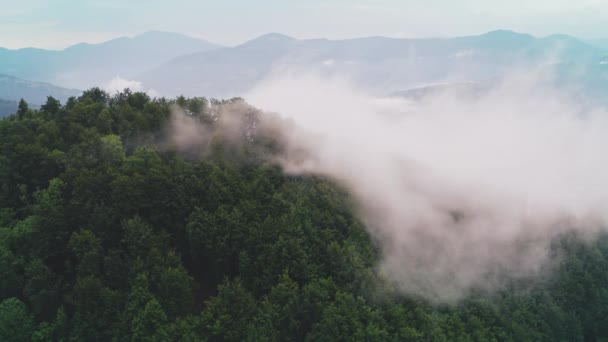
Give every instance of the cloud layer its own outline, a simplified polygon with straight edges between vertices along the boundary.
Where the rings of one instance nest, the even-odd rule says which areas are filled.
[[[551,87],[544,76],[529,70],[511,75],[477,97],[462,96],[447,89],[414,102],[396,98],[378,98],[367,95],[343,80],[304,75],[265,80],[245,98],[252,104],[293,120],[296,128],[283,134],[288,149],[281,164],[288,173],[327,175],[347,188],[360,205],[360,213],[372,236],[382,246],[383,258],[378,272],[394,282],[402,292],[440,301],[455,301],[467,295],[473,290],[494,291],[510,280],[539,276],[550,264],[550,244],[559,235],[573,230],[590,237],[605,225],[608,208],[608,156],[603,149],[608,143],[608,113],[601,109],[586,107]],[[292,155],[289,151],[306,152]]]

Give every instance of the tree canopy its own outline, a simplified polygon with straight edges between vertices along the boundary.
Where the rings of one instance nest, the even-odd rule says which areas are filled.
[[[251,137],[251,111],[243,116],[242,144],[228,148],[224,136],[216,134],[203,151],[181,151],[165,141],[172,106],[180,106],[191,118],[216,131],[218,108],[241,100],[218,101],[203,98],[151,99],[147,94],[127,91],[111,95],[94,88],[62,104],[51,97],[38,111],[21,101],[17,113],[0,121],[0,341],[593,341],[608,340],[608,240],[605,236],[590,244],[567,236],[554,244],[563,256],[552,278],[524,294],[506,283],[504,290],[490,297],[474,296],[456,305],[438,305],[396,293],[374,275],[381,254],[358,219],[348,194],[329,180],[311,176],[288,176],[261,156],[270,149],[268,141]]]

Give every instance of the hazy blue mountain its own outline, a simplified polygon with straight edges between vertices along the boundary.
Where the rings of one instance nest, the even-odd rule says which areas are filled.
[[[17,101],[13,101],[2,99],[0,99],[0,118],[13,114],[16,112],[18,105]]]
[[[68,98],[72,96],[79,96],[80,90],[61,88],[49,83],[28,81],[11,76],[0,74],[0,98],[11,101],[17,101],[22,98],[34,106],[46,103],[47,96],[52,96],[63,102]]]
[[[237,46],[180,56],[136,77],[147,87],[166,95],[189,95],[230,96],[241,95],[274,70],[299,70],[314,71],[325,74],[345,74],[361,84],[381,92],[391,92],[431,83],[481,81],[499,76],[517,66],[554,64],[579,65],[598,67],[604,58],[601,49],[570,36],[558,35],[541,38],[505,30],[499,30],[476,36],[428,39],[402,39],[382,37],[371,37],[342,40],[330,40],[322,39],[300,40],[274,33],[265,35]]]
[[[459,82],[455,83],[434,84],[407,89],[394,92],[389,95],[396,97],[400,97],[415,101],[422,100],[430,96],[440,95],[444,93],[455,94],[461,97],[466,97],[475,98],[490,90],[491,82],[486,83],[470,82]]]
[[[192,54],[178,57],[135,78],[142,81],[147,88],[153,89],[165,95],[182,94],[203,94],[207,96],[215,96],[233,94],[237,94],[250,88],[251,84],[270,72],[274,64],[289,53],[301,43],[297,40],[280,34],[268,34],[232,48],[226,48]]]
[[[587,43],[603,49],[603,50],[608,51],[608,39],[593,39],[591,40],[587,40]]]
[[[122,37],[98,44],[78,44],[60,51],[44,50],[31,48],[15,50],[0,49],[0,73],[16,76],[21,78],[54,83],[63,86],[83,89],[93,86],[101,86],[113,78],[119,76],[127,79],[131,77],[180,55],[215,49],[220,46],[206,41],[189,37],[180,34],[152,31],[131,38]]]
[[[224,48],[208,42],[174,33],[150,32],[131,38],[122,37],[98,44],[78,44],[61,51],[42,50],[33,48],[16,50],[0,49],[0,73],[16,76],[22,79],[42,81],[69,88],[84,89],[93,86],[103,86],[116,77],[143,82],[144,89],[152,89],[163,95],[201,95],[221,97],[242,95],[274,71],[299,71],[346,75],[359,84],[381,93],[389,93],[439,83],[484,82],[509,72],[515,67],[551,65],[557,72],[556,79],[566,82],[578,78],[585,80],[585,85],[598,93],[608,89],[607,82],[602,75],[608,71],[608,57],[602,48],[566,35],[555,35],[539,38],[526,34],[502,30],[475,36],[427,39],[402,39],[382,37],[369,37],[341,40],[313,39],[301,40],[276,33],[267,34],[234,47]],[[0,92],[0,98],[14,99]]]

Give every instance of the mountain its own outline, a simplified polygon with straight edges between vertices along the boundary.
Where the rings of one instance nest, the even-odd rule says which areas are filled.
[[[253,83],[269,73],[276,62],[293,51],[302,42],[290,37],[274,33],[251,40],[233,48],[227,48],[208,51],[178,57],[158,67],[136,77],[137,80],[142,81],[147,88],[153,89],[165,95],[178,94],[204,94],[208,96],[214,96],[236,94],[250,88]]]
[[[17,101],[12,101],[8,100],[0,99],[0,118],[13,114],[16,112],[18,105]]]
[[[15,50],[0,49],[0,74],[55,84],[63,87],[83,89],[95,86],[106,87],[116,77],[122,78],[116,84],[142,84],[142,88],[168,96],[178,95],[223,97],[242,96],[259,82],[277,72],[302,71],[328,75],[346,75],[359,85],[379,93],[388,94],[429,84],[471,82],[483,82],[500,76],[516,67],[550,65],[556,69],[558,78],[564,82],[583,78],[595,92],[600,93],[608,88],[608,82],[602,76],[608,69],[608,59],[604,49],[567,35],[555,35],[538,38],[531,35],[505,30],[497,30],[480,35],[450,38],[404,39],[381,37],[367,37],[341,40],[311,39],[302,40],[277,33],[267,34],[233,47],[222,47],[206,41],[174,33],[152,31],[133,37],[122,37],[98,44],[78,44],[60,51],[54,51],[31,48]],[[1,98],[13,99],[0,93]]]
[[[30,48],[15,50],[0,49],[0,73],[11,75],[22,78],[54,83],[66,87],[83,89],[93,86],[102,86],[115,77],[129,78],[180,55],[216,49],[220,46],[204,40],[193,38],[175,33],[152,31],[133,37],[122,37],[98,44],[78,44],[59,51],[46,50]]]
[[[578,65],[595,65],[600,63],[603,57],[602,50],[570,36],[558,35],[541,38],[505,30],[499,30],[480,35],[451,38],[417,39],[402,39],[382,37],[370,37],[342,40],[313,39],[301,40],[275,33],[262,36],[235,47],[211,50],[177,57],[136,77],[145,86],[166,95],[202,95],[223,97],[241,95],[276,70],[302,70],[324,74],[335,74],[348,75],[359,84],[378,91],[389,92],[415,87],[421,84],[472,81],[481,81],[498,76],[515,66],[533,66],[545,64],[566,63]]]
[[[395,92],[389,95],[395,97],[399,97],[415,101],[422,100],[430,96],[440,95],[445,93],[454,94],[463,97],[474,98],[485,93],[490,89],[490,85],[488,84],[473,82],[459,82],[457,83],[433,84],[431,85],[416,87]]]
[[[427,243],[406,252],[394,250],[404,242],[377,238],[384,230],[367,229],[360,203],[344,185],[325,175],[285,173],[275,161],[284,159],[293,146],[286,146],[281,125],[264,130],[266,116],[236,100],[202,107],[199,99],[179,99],[184,108],[200,107],[196,116],[184,116],[180,130],[191,138],[203,130],[210,139],[167,139],[169,131],[157,129],[174,124],[171,101],[123,93],[114,106],[90,92],[62,109],[70,115],[50,115],[40,112],[0,123],[0,341],[397,341],[608,341],[608,231],[584,225],[598,220],[559,220],[559,230],[543,237],[534,230],[499,237],[491,218],[475,239],[471,239],[469,216],[476,222],[486,207],[453,202],[416,213],[424,202],[417,198],[397,204],[415,224],[448,219],[431,234],[405,225],[401,237]],[[404,168],[403,178],[368,177],[369,186],[387,181],[412,194],[420,193],[410,168]],[[576,169],[592,177],[606,169],[588,170],[605,156],[585,154]],[[389,167],[367,152],[357,156],[369,171]],[[504,249],[535,254],[521,266],[505,258]],[[481,279],[480,287],[470,289],[461,300],[443,301],[472,284],[461,277]],[[511,265],[487,270],[470,257],[479,253],[487,255],[492,265]],[[417,286],[436,287],[430,280],[447,276],[435,298]],[[445,199],[444,188],[428,185],[435,191],[421,197]],[[465,191],[474,198],[487,198],[483,186]],[[591,131],[585,148],[606,141]],[[545,217],[547,211],[521,211],[531,219]],[[525,165],[515,177],[530,174],[537,166]],[[456,249],[451,234],[465,234]],[[381,145],[372,143],[365,146],[381,155]],[[387,265],[400,269],[396,275],[380,269]],[[567,178],[563,185],[566,190],[579,191]],[[457,255],[456,264],[443,265],[447,257]],[[583,192],[605,194],[605,190],[582,188]],[[384,224],[393,217],[377,217],[374,223]],[[505,221],[518,227],[517,215]],[[385,259],[387,250],[392,253],[393,266]],[[424,174],[425,182],[435,179],[432,173]],[[452,150],[450,145],[444,145],[446,157]],[[493,213],[502,219],[499,205]],[[362,172],[346,168],[344,174]],[[503,247],[492,253],[497,241]],[[558,143],[573,135],[559,136]],[[469,208],[464,214],[452,209]],[[599,145],[585,152],[602,150]],[[474,254],[462,252],[470,246]],[[531,147],[547,143],[542,139]],[[497,157],[513,157],[508,152]],[[512,207],[503,207],[511,215]]]
[[[587,43],[591,45],[595,46],[602,49],[606,51],[608,51],[608,39],[594,39],[592,40],[587,40]]]
[[[12,101],[17,101],[23,98],[27,102],[35,106],[43,104],[46,102],[47,96],[52,96],[63,102],[68,98],[72,96],[77,96],[81,93],[79,90],[62,88],[49,83],[28,81],[11,76],[0,74],[0,97],[5,100]]]

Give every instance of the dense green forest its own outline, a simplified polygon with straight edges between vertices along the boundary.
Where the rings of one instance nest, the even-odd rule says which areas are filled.
[[[375,269],[380,254],[357,217],[347,194],[328,180],[310,176],[286,176],[264,156],[281,148],[268,137],[256,136],[251,129],[259,118],[253,109],[242,114],[241,144],[228,144],[222,132],[215,130],[219,107],[242,100],[217,101],[202,98],[150,99],[147,94],[127,91],[111,96],[96,88],[62,104],[52,98],[35,111],[21,101],[18,112],[0,121],[0,341],[608,341],[608,239],[604,236],[589,244],[572,237],[565,237],[553,246],[561,257],[553,276],[527,292],[509,286],[494,295],[474,296],[455,305],[440,305],[395,293],[390,285],[377,279]],[[167,142],[166,129],[174,105],[209,128],[214,137],[198,150],[183,151]]]

